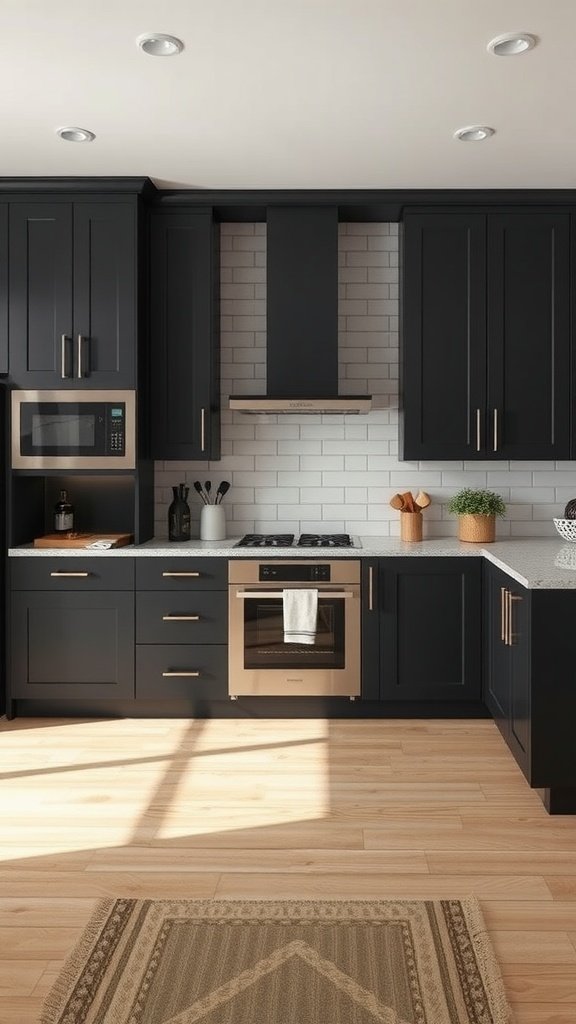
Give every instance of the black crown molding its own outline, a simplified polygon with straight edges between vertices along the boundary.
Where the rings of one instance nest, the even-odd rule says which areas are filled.
[[[276,189],[158,189],[148,177],[0,177],[0,196],[45,195],[72,197],[77,194],[129,194],[141,196],[152,209],[178,212],[211,209],[216,221],[266,221],[267,208],[271,206],[337,206],[339,220],[345,222],[401,221],[410,208],[422,212],[429,208],[434,211],[481,206],[487,209],[540,206],[576,208],[576,189]]]
[[[32,194],[47,193],[51,194],[70,193],[124,193],[139,194],[149,199],[156,192],[156,188],[148,177],[31,177],[0,177],[0,193],[15,193]]]
[[[250,190],[205,190],[201,189],[179,190],[155,190],[151,198],[152,205],[166,210],[172,209],[212,207],[216,219],[234,221],[265,221],[267,207],[277,205],[286,206],[337,206],[339,221],[400,221],[406,210],[412,207],[421,211],[427,207],[433,209],[478,206],[497,208],[503,206],[576,206],[576,189],[365,189],[308,190],[304,189],[269,190],[262,189]]]

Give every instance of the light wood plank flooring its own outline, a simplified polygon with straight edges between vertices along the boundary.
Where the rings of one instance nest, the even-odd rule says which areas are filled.
[[[536,793],[528,788],[492,721],[225,721],[20,719],[0,724],[0,1024],[36,1023],[42,1001],[98,898],[104,895],[203,897],[437,898],[476,894],[480,900],[519,1024],[573,1024],[576,1020],[576,816],[548,817]]]

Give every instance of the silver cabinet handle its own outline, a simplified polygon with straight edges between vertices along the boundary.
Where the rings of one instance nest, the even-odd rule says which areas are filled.
[[[168,614],[162,616],[162,621],[199,621],[201,616],[197,615],[182,615]]]
[[[507,592],[505,587],[501,587],[501,641],[506,643],[507,628],[506,607],[506,598],[505,596]]]
[[[79,334],[77,340],[77,375],[78,379],[82,379],[83,375],[82,368],[82,335]]]
[[[66,363],[66,354],[67,343],[71,340],[70,336],[65,335],[67,334],[61,334],[61,378],[66,379],[70,376],[67,372]]]
[[[196,571],[165,571],[161,573],[163,577],[200,577],[201,573]]]
[[[513,609],[513,602],[522,600],[522,597],[509,592],[509,603],[508,626],[508,645],[513,647],[513,641],[514,635],[512,625],[513,627],[513,619],[512,615]]]
[[[201,408],[201,451],[204,452],[205,450],[205,408]]]
[[[64,577],[85,578],[89,577],[90,573],[86,571],[53,571],[49,573],[51,577]]]
[[[200,676],[200,671],[163,671],[162,674],[163,677],[173,678],[186,678],[193,677],[195,678]]]
[[[235,597],[246,600],[254,598],[261,599],[265,598],[274,599],[282,598],[284,591],[236,591]],[[318,599],[330,599],[334,598],[343,599],[348,599],[354,596],[353,592],[349,591],[333,591],[318,589]]]
[[[478,407],[476,410],[476,451],[479,452],[481,451],[481,411]]]
[[[371,613],[374,609],[373,602],[373,567],[371,564],[368,568],[368,609]]]
[[[498,451],[498,442],[499,444],[498,435],[498,409],[494,407],[493,414],[493,451],[496,452]]]

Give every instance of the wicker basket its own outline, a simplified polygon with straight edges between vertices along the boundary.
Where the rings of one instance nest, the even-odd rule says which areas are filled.
[[[570,542],[576,543],[576,520],[560,518],[554,518],[553,521],[556,529],[562,538]]]
[[[461,541],[477,543],[486,543],[495,541],[495,515],[460,515],[458,521],[458,536]]]
[[[400,512],[400,536],[402,541],[411,542],[422,541],[423,532],[423,518],[421,512]]]

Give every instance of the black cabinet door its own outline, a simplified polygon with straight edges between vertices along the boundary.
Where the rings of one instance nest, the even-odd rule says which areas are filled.
[[[479,700],[481,695],[481,560],[474,558],[435,558],[382,559],[380,576],[381,670],[381,700],[448,701]]]
[[[11,203],[9,218],[9,370],[12,380],[22,388],[62,388],[76,386],[72,366],[73,315],[72,295],[73,287],[72,214],[71,203]]]
[[[403,227],[403,270],[401,396],[402,409],[401,449],[403,459],[472,459],[483,455],[482,440],[485,427],[486,383],[486,217],[481,214],[407,214]]]
[[[73,302],[74,314],[73,365],[77,384],[96,388],[135,387],[135,368],[137,319],[136,296],[137,245],[136,230],[136,208],[133,203],[74,203],[74,287]]]
[[[217,235],[210,210],[196,213],[152,215],[151,232],[152,455],[158,459],[219,459],[218,309],[217,302],[219,273]]]
[[[569,331],[570,255],[569,214],[529,210],[524,212],[493,214],[488,217],[487,265],[488,269],[487,304],[488,376],[486,447],[493,457],[511,459],[566,459],[570,451],[570,344]]]
[[[6,204],[0,204],[0,374],[6,375],[9,369],[8,354],[8,208]]]
[[[18,591],[12,594],[11,653],[11,697],[32,699],[129,698],[134,697],[134,593],[122,592],[94,592],[81,595],[77,592]]]
[[[510,710],[509,745],[524,773],[530,782],[531,772],[531,701],[530,648],[530,611],[529,592],[510,579],[509,612],[508,631],[510,658]]]
[[[362,603],[361,692],[363,700],[378,700],[380,696],[380,650],[379,563],[378,559],[370,560],[362,559]]]
[[[484,576],[484,700],[504,737],[508,740],[510,724],[510,663],[509,648],[507,644],[508,616],[508,599],[510,578],[490,564],[485,564],[483,568]]]

